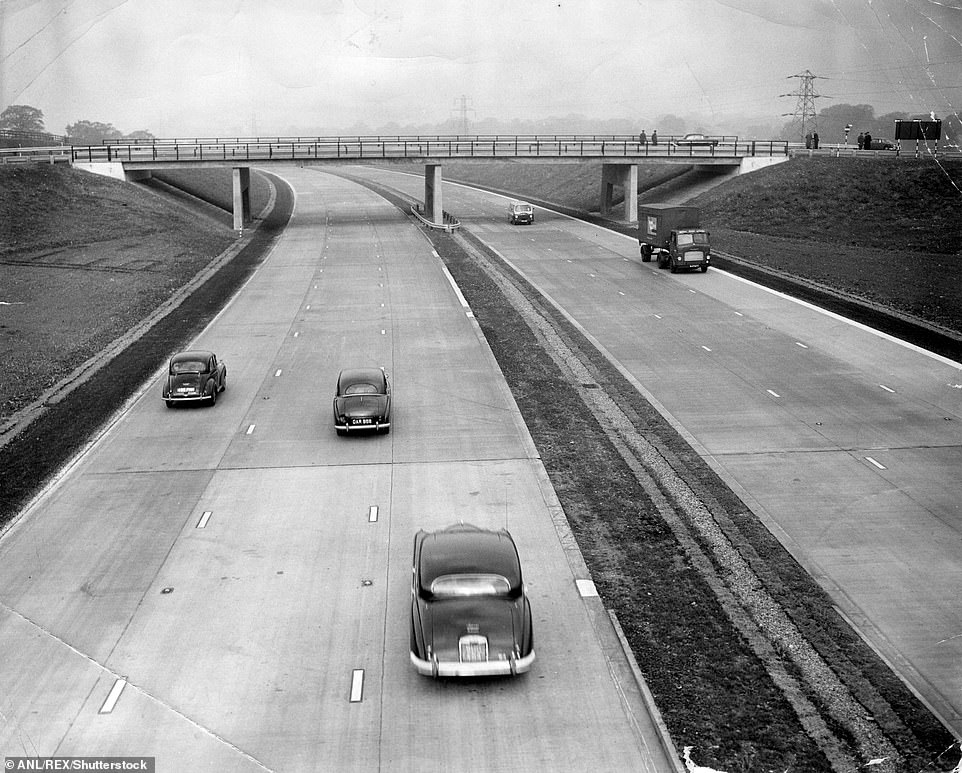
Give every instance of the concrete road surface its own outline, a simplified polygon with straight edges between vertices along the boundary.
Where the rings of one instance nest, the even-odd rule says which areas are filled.
[[[445,182],[444,208],[514,265],[590,335],[685,436],[831,595],[842,613],[959,738],[962,733],[962,366],[719,271],[676,275],[641,262],[636,240],[537,208],[533,226],[509,226],[503,198]],[[358,167],[352,170],[421,197],[424,181],[410,175]]]
[[[298,195],[294,218],[265,264],[194,345],[214,350],[228,366],[228,388],[214,407],[166,409],[159,376],[0,540],[0,756],[155,756],[158,771],[507,770],[663,771],[675,769],[603,609],[575,583],[587,576],[542,468],[492,356],[424,238],[394,207],[360,186],[312,170],[285,170]],[[408,659],[411,551],[414,532],[460,521],[510,529],[519,546],[534,614],[537,659],[531,672],[517,679],[436,681],[417,675]],[[331,404],[336,373],[344,366],[385,365],[394,384],[394,423],[390,435],[340,438],[332,429]]]

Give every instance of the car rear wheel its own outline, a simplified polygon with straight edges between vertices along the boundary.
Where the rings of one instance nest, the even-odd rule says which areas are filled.
[[[209,382],[210,392],[209,398],[211,407],[216,406],[218,392],[216,384],[213,381]]]
[[[170,409],[174,408],[174,402],[171,400],[165,400],[166,407]]]

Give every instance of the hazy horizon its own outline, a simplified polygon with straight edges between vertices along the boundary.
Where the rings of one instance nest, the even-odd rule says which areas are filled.
[[[336,133],[358,126],[433,126],[465,118],[475,127],[487,119],[530,121],[578,115],[589,121],[626,120],[642,126],[669,114],[717,128],[738,121],[779,127],[795,109],[800,80],[791,78],[808,70],[815,74],[816,110],[842,103],[873,105],[877,113],[956,115],[962,95],[962,0],[935,3],[918,0],[799,0],[789,6],[775,0],[599,0],[466,3],[462,0],[401,3],[382,0],[212,0],[202,5],[181,0],[1,0],[0,5],[0,108],[21,103],[43,110],[47,131],[58,134],[78,119],[110,123],[126,134],[143,128],[159,136]]]

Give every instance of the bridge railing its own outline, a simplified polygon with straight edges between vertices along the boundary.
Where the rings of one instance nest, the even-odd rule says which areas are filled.
[[[394,137],[390,138],[348,137],[300,139],[259,139],[248,141],[218,140],[209,142],[197,140],[185,142],[165,141],[140,142],[120,144],[113,142],[97,146],[70,148],[74,161],[111,161],[133,163],[171,162],[232,162],[409,159],[414,160],[529,158],[597,158],[628,159],[676,157],[699,158],[735,158],[749,156],[786,156],[790,143],[778,140],[757,140],[719,139],[711,145],[689,145],[668,138],[657,143],[641,143],[637,137],[621,138],[572,135],[568,136],[518,135],[485,137]]]
[[[409,142],[413,143],[454,141],[459,142],[498,142],[520,140],[535,142],[540,141],[609,141],[632,142],[640,140],[637,134],[544,134],[504,135],[494,134],[490,135],[349,135],[305,136],[208,137],[154,138],[128,139],[103,139],[102,145],[162,145],[279,144],[290,144],[350,142],[367,144],[384,142],[388,143]],[[712,138],[722,143],[736,142],[739,137],[732,135],[713,135]],[[661,142],[671,142],[680,138],[675,136],[665,136]]]

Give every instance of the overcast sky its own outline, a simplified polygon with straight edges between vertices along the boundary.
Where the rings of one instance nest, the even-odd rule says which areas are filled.
[[[42,109],[48,131],[58,134],[77,119],[110,123],[125,133],[144,128],[159,136],[332,133],[363,123],[374,128],[393,122],[403,126],[436,124],[459,115],[463,97],[468,119],[534,119],[579,114],[593,119],[626,118],[646,123],[666,114],[703,118],[707,125],[733,115],[780,123],[795,109],[799,81],[788,77],[808,71],[818,75],[816,109],[839,103],[872,104],[878,115],[894,111],[948,115],[962,111],[962,0],[0,0],[0,108],[21,103]]]

